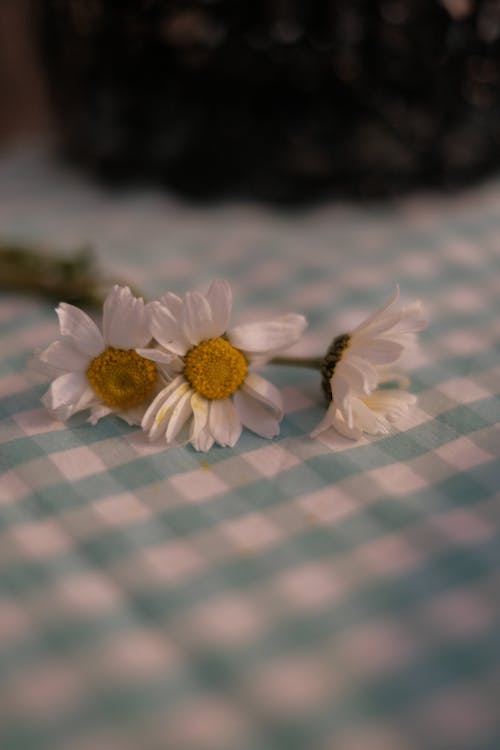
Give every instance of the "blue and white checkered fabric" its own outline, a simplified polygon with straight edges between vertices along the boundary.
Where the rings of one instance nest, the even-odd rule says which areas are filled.
[[[382,206],[327,205],[310,210],[280,213],[247,204],[192,208],[156,191],[109,194],[51,162],[41,151],[6,154],[0,162],[0,231],[3,237],[64,249],[91,242],[104,271],[129,280],[151,298],[169,289],[179,293],[221,276],[232,283],[235,300],[233,320],[263,318],[289,311],[305,313],[311,323],[301,351],[316,353],[382,303],[399,281],[403,300],[422,298],[432,320],[409,372],[419,405],[397,433],[355,444],[339,437],[333,451],[307,436],[324,411],[317,374],[299,369],[269,368],[264,373],[283,390],[287,411],[280,436],[271,443],[245,431],[235,449],[214,448],[204,456],[187,447],[168,451],[114,417],[92,426],[80,421],[66,425],[52,420],[39,403],[47,384],[33,381],[26,368],[27,357],[57,335],[56,314],[45,303],[5,293],[1,299],[0,440],[0,750],[497,750],[500,746],[500,354],[500,182],[494,182],[451,197],[425,195]]]

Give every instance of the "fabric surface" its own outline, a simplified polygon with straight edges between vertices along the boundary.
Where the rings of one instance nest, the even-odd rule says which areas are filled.
[[[409,370],[419,406],[391,435],[355,443],[339,437],[330,448],[307,436],[324,411],[317,373],[269,366],[263,373],[284,391],[286,414],[279,437],[269,442],[245,431],[235,449],[215,448],[205,455],[186,447],[168,451],[113,416],[93,427],[78,418],[66,425],[53,420],[39,404],[48,383],[33,379],[25,365],[34,348],[47,345],[58,333],[52,305],[13,294],[1,295],[0,462],[0,747],[4,750],[497,750],[500,745],[500,432],[500,353],[500,183],[493,182],[450,197],[421,195],[386,206],[326,205],[303,211],[280,212],[252,205],[187,206],[153,189],[110,193],[53,163],[42,149],[6,155],[0,160],[0,228],[3,238],[40,243],[62,250],[90,242],[106,274],[130,281],[150,298],[169,290],[181,293],[221,276],[232,283],[235,298],[233,323],[291,311],[307,315],[310,329],[295,351],[315,354],[381,304],[399,282],[403,301],[421,297],[432,320]]]

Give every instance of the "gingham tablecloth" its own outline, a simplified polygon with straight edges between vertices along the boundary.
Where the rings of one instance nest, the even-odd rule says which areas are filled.
[[[419,406],[397,433],[355,444],[340,438],[331,449],[307,436],[324,411],[316,373],[298,369],[270,368],[265,373],[283,390],[287,411],[279,437],[270,443],[246,431],[234,449],[213,448],[206,456],[186,447],[167,451],[114,417],[92,426],[80,421],[66,425],[52,420],[39,403],[47,384],[32,380],[25,363],[34,348],[48,344],[57,333],[56,315],[45,302],[5,293],[1,298],[0,667],[0,750],[497,750],[500,746],[500,470],[499,465],[500,183],[495,181],[447,198],[428,194],[385,205],[362,207],[338,204],[287,213],[250,205],[187,206],[152,188],[113,194],[56,165],[42,149],[6,155],[0,160],[0,233],[4,239],[39,242],[62,250],[90,241],[104,270],[129,279],[151,297],[170,289],[179,293],[221,276],[232,282],[235,300],[234,320],[261,318],[287,311],[303,312],[311,323],[301,351],[315,353],[383,302],[399,281],[403,299],[422,298],[432,318],[410,372]]]

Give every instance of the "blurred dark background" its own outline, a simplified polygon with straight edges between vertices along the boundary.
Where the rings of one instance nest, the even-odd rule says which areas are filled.
[[[0,136],[4,141],[27,133],[57,131],[61,152],[102,179],[115,184],[139,180],[159,182],[191,198],[250,197],[274,201],[307,201],[323,196],[382,197],[421,187],[454,188],[496,171],[500,162],[500,0],[137,0],[2,0],[0,9]]]

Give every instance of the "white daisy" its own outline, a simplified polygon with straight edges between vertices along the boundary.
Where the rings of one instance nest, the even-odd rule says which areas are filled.
[[[207,451],[215,442],[223,446],[234,446],[244,426],[263,437],[271,438],[278,434],[283,412],[280,392],[269,382],[250,370],[251,364],[261,363],[273,357],[274,353],[290,346],[298,340],[307,325],[302,315],[288,314],[271,321],[238,326],[228,329],[232,300],[231,290],[227,282],[218,280],[213,282],[207,294],[188,292],[182,298],[170,293],[150,305],[151,333],[162,348],[139,350],[140,354],[155,361],[169,383],[158,395],[147,410],[141,425],[152,439],[164,438],[169,445],[190,442],[196,450]]]
[[[398,287],[394,294],[383,307],[373,314],[350,333],[341,335],[334,340],[322,364],[323,387],[329,406],[326,415],[312,433],[313,438],[332,428],[344,436],[358,441],[362,433],[385,434],[389,432],[390,424],[403,417],[416,402],[415,396],[404,390],[410,382],[393,367],[400,358],[406,348],[414,342],[415,333],[423,329],[427,322],[424,318],[421,303],[415,302],[399,309],[394,308],[400,292]],[[399,383],[400,389],[378,389],[381,384],[395,381]]]
[[[155,364],[136,353],[135,349],[147,345],[151,338],[144,302],[141,298],[134,297],[128,287],[115,286],[104,302],[102,332],[85,312],[73,305],[62,303],[57,307],[61,337],[37,355],[43,370],[55,378],[42,400],[45,406],[60,419],[65,420],[81,410],[90,409],[89,421],[94,424],[102,417],[113,412],[131,424],[139,424],[150,401],[157,391],[159,379]]]

